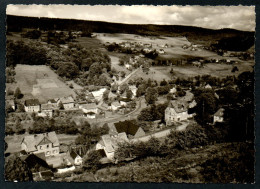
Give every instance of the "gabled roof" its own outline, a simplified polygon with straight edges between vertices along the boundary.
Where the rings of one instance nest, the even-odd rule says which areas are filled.
[[[49,99],[48,102],[55,103],[57,103],[57,100],[53,99]]]
[[[112,134],[117,134],[117,131],[113,123],[108,123],[109,133]]]
[[[222,108],[221,108],[213,115],[215,116],[222,117],[224,115],[224,111],[226,111]]]
[[[127,121],[119,122],[118,122],[114,124],[118,133],[126,132],[124,133],[132,135],[134,136],[138,130],[139,128],[140,127],[132,123],[132,121],[126,120]]]
[[[102,96],[103,94],[107,89],[106,88],[102,88],[97,91],[95,91],[91,92],[95,98],[98,97]]]
[[[48,104],[42,104],[41,106],[41,110],[52,110],[58,107],[56,106],[58,105],[50,104],[46,103]]]
[[[68,97],[64,97],[60,98],[60,101],[64,104],[70,103],[74,103],[75,102],[73,98],[70,96]]]
[[[75,160],[75,159],[78,155],[73,149],[70,153],[71,158],[74,160]]]
[[[59,146],[60,145],[59,141],[55,132],[54,131],[52,132],[39,134],[29,135],[24,137],[22,141],[22,143],[25,143],[27,147],[29,152],[37,151],[37,146],[42,143],[47,143],[48,141],[52,143],[54,147],[55,146]]]
[[[89,109],[93,109],[97,108],[97,107],[96,103],[90,103],[88,104],[82,104],[81,107],[88,110]]]
[[[188,109],[188,104],[187,102],[178,100],[179,101],[175,100],[174,101],[170,101],[169,105],[168,106],[169,108],[173,108],[177,113],[181,113],[187,111]]]
[[[24,105],[27,106],[35,106],[40,105],[40,103],[38,99],[28,99],[27,101],[26,99]]]

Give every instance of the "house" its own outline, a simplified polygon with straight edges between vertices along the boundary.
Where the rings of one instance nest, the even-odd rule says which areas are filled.
[[[108,89],[104,88],[102,88],[97,91],[95,91],[91,92],[95,99],[95,100],[99,101],[98,102],[102,100],[103,96],[103,93]]]
[[[52,117],[53,116],[53,112],[56,108],[57,110],[57,104],[54,104],[48,103],[46,104],[42,104],[41,107],[41,112],[46,114],[47,116]]]
[[[113,160],[114,158],[114,154],[116,150],[118,147],[118,143],[127,142],[129,142],[128,137],[127,139],[126,133],[120,133],[118,134],[112,135],[108,134],[101,136],[101,140],[96,144],[96,150],[100,150],[103,149],[106,155],[106,156],[109,160]]]
[[[177,122],[181,121],[186,120],[194,115],[190,114],[188,114],[188,103],[184,101],[180,101],[173,100],[175,101],[171,101],[165,111],[165,121],[167,126],[172,124],[173,122]]]
[[[88,117],[87,118],[91,119],[95,119],[96,117],[96,113],[92,112],[89,112],[84,114]]]
[[[38,99],[27,99],[29,100],[25,100],[24,105],[24,107],[26,112],[39,112],[40,110],[40,103]]]
[[[59,154],[59,148],[60,144],[56,134],[53,130],[53,132],[45,133],[30,135],[24,137],[21,143],[21,150],[23,150],[29,154],[32,153],[36,154],[40,153],[44,153],[46,157],[47,156],[55,156]]]
[[[224,111],[226,111],[222,108],[221,108],[214,114],[213,119],[213,124],[215,124],[217,122],[223,122],[224,120]]]
[[[145,133],[142,128],[132,122],[133,121],[126,120],[126,121],[114,123],[114,125],[116,129],[117,133],[124,133],[122,132],[126,133],[127,136],[131,138],[136,138],[141,137],[145,135]]]
[[[82,164],[82,161],[84,159],[73,150],[71,152],[67,152],[67,159],[68,159],[70,164],[72,165],[76,165],[78,166]]]
[[[73,98],[71,97],[73,96],[69,96],[67,97],[63,97],[58,100],[58,104],[61,103],[62,103],[65,110],[73,109],[74,107],[75,102]]]
[[[97,103],[91,103],[87,104],[83,104],[79,105],[79,109],[81,109],[85,114],[86,112],[86,114],[91,112],[95,114],[98,114],[98,108],[96,104]]]
[[[108,95],[108,99],[110,99],[115,100],[113,99],[117,98],[117,94],[110,91]]]

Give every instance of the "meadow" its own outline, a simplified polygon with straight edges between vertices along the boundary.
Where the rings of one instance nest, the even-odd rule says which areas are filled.
[[[34,97],[39,99],[41,103],[45,103],[48,99],[54,98],[65,97],[63,96],[75,95],[74,91],[67,85],[62,81],[59,79],[57,74],[47,66],[43,65],[17,65],[15,69],[16,73],[15,78],[17,82],[18,83],[7,84],[7,86],[5,87],[15,90],[16,87],[19,87],[21,91],[25,96],[25,98],[30,98]],[[33,86],[38,86],[38,93],[33,93],[33,97],[32,94],[33,90]]]

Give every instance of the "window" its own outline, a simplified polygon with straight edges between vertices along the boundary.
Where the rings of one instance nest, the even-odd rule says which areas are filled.
[[[49,145],[47,144],[46,148],[49,148]]]
[[[40,146],[39,149],[42,149],[42,146]]]

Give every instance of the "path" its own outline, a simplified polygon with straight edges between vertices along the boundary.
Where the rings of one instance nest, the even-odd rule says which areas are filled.
[[[138,138],[130,140],[133,142],[137,142],[140,141],[145,142],[149,141],[151,137],[159,138],[164,137],[165,137],[170,134],[170,133],[172,129],[173,128],[169,128],[169,129],[161,131],[148,135]],[[183,123],[182,125],[177,127],[176,131],[179,131],[177,132],[185,130],[188,125],[188,123]],[[182,129],[179,129],[180,128]]]
[[[122,85],[124,83],[134,74],[138,71],[140,70],[138,69],[142,69],[140,67],[138,68],[137,69],[133,71],[129,74],[122,80],[121,81],[117,81],[117,83],[118,85]]]

